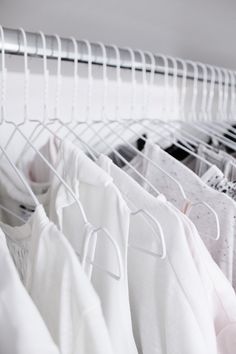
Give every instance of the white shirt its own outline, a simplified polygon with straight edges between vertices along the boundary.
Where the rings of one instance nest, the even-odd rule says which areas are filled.
[[[214,322],[215,331],[217,338],[217,346],[219,354],[229,354],[234,353],[236,346],[236,298],[234,290],[229,282],[213,260],[202,241],[194,225],[186,216],[182,215],[182,221],[184,221],[187,238],[192,255],[203,285],[206,294],[208,305],[208,309],[212,315]]]
[[[11,255],[22,278],[22,281],[45,322],[49,331],[62,354],[96,354],[113,353],[104,319],[101,310],[99,299],[82,269],[73,250],[63,234],[61,234],[54,224],[49,221],[41,204],[26,222],[23,226],[14,227],[1,223],[1,226],[6,236],[8,245]]]
[[[213,240],[216,236],[216,223],[215,219],[208,209],[201,205],[194,206],[189,216],[197,228],[199,233],[212,256],[232,285],[236,288],[236,265],[235,248],[236,226],[236,203],[224,194],[214,190],[208,186],[193,172],[177,160],[161,149],[156,145],[147,143],[145,147],[145,152],[147,156],[165,171],[177,180],[182,186],[188,199],[191,203],[202,202],[208,203],[216,212],[218,216],[220,225],[220,239],[217,241]],[[150,163],[142,158],[138,157],[131,161],[133,165],[138,168],[141,173],[178,208],[183,210],[184,200],[176,183]],[[128,167],[126,167],[127,173],[132,174]],[[136,178],[135,174],[133,177]]]
[[[143,208],[159,221],[163,229],[167,248],[167,257],[163,260],[153,254],[161,254],[162,250],[160,239],[152,232],[153,222],[139,214],[133,217],[130,224],[129,242],[139,247],[149,250],[150,254],[146,254],[131,248],[129,249],[128,264],[129,286],[132,317],[135,337],[139,353],[148,354],[158,353],[168,354],[217,353],[216,344],[216,337],[213,324],[213,318],[206,305],[206,296],[196,267],[189,249],[183,224],[170,205],[166,202],[150,195],[105,156],[100,156],[98,163],[110,174],[132,211]]]
[[[43,354],[59,354],[59,351],[52,339],[38,311],[27,293],[20,280],[9,252],[4,235],[0,229],[0,267],[1,271],[0,286],[0,353],[5,354]]]
[[[127,260],[129,217],[129,210],[120,193],[112,182],[112,178],[100,168],[75,146],[66,140],[59,148],[51,138],[41,150],[56,168],[58,172],[68,184],[80,200],[89,221],[93,226],[106,228],[117,243],[121,252],[123,277],[119,281],[93,267],[92,282],[100,298],[103,312],[109,332],[115,354],[138,354],[133,336],[129,301],[127,275]],[[34,160],[22,167],[27,177],[33,179],[32,186],[35,191],[39,200],[43,203],[49,217],[63,232],[70,242],[77,255],[82,255],[84,236],[84,224],[79,210],[73,198],[55,176],[51,174],[46,165],[42,163],[40,158],[36,156]],[[118,275],[118,265],[114,249],[100,231],[98,235],[95,263],[106,270]],[[28,209],[32,208],[31,201],[18,181],[17,191],[12,191],[14,182],[8,190],[21,204],[24,200],[24,206]],[[9,175],[4,182],[9,184]],[[39,183],[36,179],[39,175]],[[49,183],[46,179],[51,178]]]

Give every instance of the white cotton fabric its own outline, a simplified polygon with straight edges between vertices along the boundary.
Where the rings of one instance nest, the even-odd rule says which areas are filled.
[[[53,339],[58,347],[61,354],[111,354],[113,353],[104,319],[102,314],[99,300],[89,281],[83,271],[70,245],[64,236],[46,216],[43,208],[40,204],[25,224],[15,227],[1,223],[1,227],[6,236],[7,242],[11,255],[20,274],[25,287],[39,311]],[[34,327],[34,321],[30,324]]]
[[[212,256],[232,285],[236,288],[236,269],[235,248],[236,226],[236,203],[224,194],[212,189],[203,182],[197,175],[156,145],[148,142],[145,147],[145,153],[150,159],[180,183],[183,188],[188,200],[188,205],[200,202],[206,202],[215,210],[219,218],[220,230],[220,239],[215,242],[216,232],[216,222],[214,216],[207,208],[200,204],[194,206],[189,216],[196,226],[199,233]],[[160,191],[180,210],[185,210],[186,203],[176,182],[149,162],[138,155],[131,163]],[[136,175],[127,167],[124,169],[137,180]],[[148,189],[140,179],[139,181],[144,187]]]
[[[39,313],[25,289],[20,280],[9,252],[3,232],[0,229],[0,267],[1,271],[0,286],[0,353],[5,354],[59,354],[59,351],[52,339]]]
[[[231,285],[224,275],[213,260],[200,237],[194,225],[186,216],[182,215],[182,220],[185,225],[185,229],[189,246],[203,286],[205,291],[208,305],[208,311],[210,312],[214,322],[215,331],[217,339],[217,345],[218,353],[223,354],[232,354],[235,352],[236,344],[236,298],[235,293]]]
[[[213,323],[214,319],[209,311],[204,287],[192,257],[186,238],[185,229],[180,218],[170,205],[162,199],[155,198],[149,194],[105,156],[101,155],[98,160],[99,165],[109,172],[132,212],[143,208],[159,221],[164,233],[167,250],[167,255],[166,259],[161,259],[162,247],[157,229],[153,233],[153,222],[141,214],[131,217],[129,237],[129,243],[137,248],[129,248],[128,263],[128,275],[131,309],[135,338],[139,353],[148,354],[168,354],[217,353],[216,344],[216,336]],[[140,252],[140,248],[149,251],[146,253]]]
[[[121,255],[122,278],[118,280],[93,266],[92,283],[101,301],[103,313],[105,318],[112,344],[113,349],[116,354],[138,354],[133,336],[129,301],[127,275],[127,256],[129,221],[129,210],[120,193],[112,182],[112,178],[87,157],[82,151],[68,141],[63,142],[59,148],[53,139],[49,139],[48,143],[40,150],[49,160],[80,200],[88,220],[93,226],[105,228],[118,244]],[[70,242],[78,256],[82,256],[85,226],[79,208],[72,196],[49,170],[37,155],[34,160],[30,163],[26,163],[21,167],[40,201],[44,206],[50,219],[57,225]],[[96,251],[95,264],[112,273],[119,276],[119,270],[118,263],[114,248],[104,235],[103,232],[99,232]],[[32,203],[18,182],[17,190],[12,194],[19,203],[23,202],[27,209],[32,208]],[[3,181],[9,185],[9,177]],[[41,176],[38,183],[37,176]]]

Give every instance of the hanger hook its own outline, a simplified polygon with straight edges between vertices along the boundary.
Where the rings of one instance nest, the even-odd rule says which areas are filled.
[[[173,68],[173,93],[171,91],[171,94],[170,99],[173,95],[172,102],[173,100],[173,109],[172,109],[174,116],[173,118],[175,118],[175,114],[177,113],[178,109],[178,89],[177,85],[178,69],[178,63],[177,59],[171,56],[167,56],[167,60],[168,59],[172,62]]]
[[[119,113],[121,98],[120,100],[121,86],[122,81],[121,78],[121,60],[119,48],[115,45],[111,45],[115,52],[116,62],[116,78],[117,82],[116,95],[116,100],[115,115],[115,119],[118,120],[119,118]]]
[[[91,121],[90,120],[90,115],[92,103],[92,88],[93,84],[92,67],[92,48],[90,43],[88,40],[85,39],[80,41],[80,42],[84,43],[87,49],[88,59],[87,57],[88,69],[88,84],[87,97],[86,108],[87,122]]]
[[[43,52],[43,61],[44,79],[44,104],[43,102],[44,109],[44,113],[43,122],[45,122],[47,120],[48,116],[48,99],[49,81],[49,72],[47,66],[47,56],[46,49],[47,51],[46,44],[46,38],[43,32],[41,31],[40,30],[39,34],[41,38],[42,42]]]
[[[146,65],[146,61],[145,54],[143,51],[139,50],[136,51],[139,53],[141,60],[142,81],[143,91],[142,110],[141,108],[142,114],[142,118],[146,118],[147,112],[147,80]]]
[[[197,105],[198,87],[198,78],[199,76],[198,67],[197,63],[194,62],[190,60],[188,60],[185,62],[193,67],[193,76],[194,74],[193,83],[193,92],[191,106],[190,117],[193,118],[194,122],[197,118],[197,111],[196,103]]]
[[[103,78],[103,92],[102,109],[101,111],[102,119],[101,119],[103,122],[105,115],[106,117],[107,98],[108,90],[108,86],[107,67],[107,57],[106,48],[104,44],[100,42],[95,43],[98,45],[99,45],[102,51],[102,60]]]
[[[131,121],[134,117],[135,108],[136,98],[136,74],[135,57],[135,52],[131,48],[127,47],[123,49],[127,50],[129,52],[131,59],[131,72],[132,78],[131,76],[132,90],[132,94],[130,110],[130,113]]]
[[[162,59],[164,64],[164,89],[163,94],[164,92],[163,104],[164,102],[164,109],[162,106],[163,112],[165,114],[167,118],[168,117],[168,113],[167,115],[169,104],[168,105],[169,93],[169,69],[168,60],[166,56],[162,54],[158,54],[158,57]]]
[[[223,79],[221,69],[217,67],[214,67],[216,71],[218,78],[218,106],[217,119],[221,120],[221,119],[223,116],[223,87],[222,83]]]
[[[205,120],[207,119],[206,109],[207,97],[207,81],[208,77],[207,70],[207,66],[204,64],[200,62],[197,62],[197,64],[202,70],[203,75],[202,92],[202,96],[200,110],[200,115],[202,115],[204,121]]]
[[[150,105],[152,90],[154,83],[155,74],[156,64],[156,60],[155,55],[148,51],[145,52],[145,53],[150,59],[150,74],[149,87],[147,95],[146,103],[146,107],[145,109],[147,113],[147,117],[150,110]]]
[[[55,102],[54,115],[56,119],[60,119],[60,104],[61,86],[61,55],[62,49],[61,40],[59,36],[60,35],[55,34],[54,36],[56,40],[57,44],[58,55],[57,62],[57,76],[56,93]]]
[[[231,95],[230,102],[230,112],[229,117],[230,121],[232,119],[233,121],[234,117],[235,100],[235,73],[232,71],[230,71],[231,85],[231,93],[230,97]]]
[[[180,94],[180,102],[179,106],[180,114],[182,118],[183,121],[186,121],[185,112],[185,104],[187,88],[187,66],[186,62],[182,59],[180,58],[176,58],[176,59],[182,66],[182,82]]]
[[[6,111],[6,79],[7,71],[5,61],[5,36],[3,27],[0,24],[1,43],[2,64],[2,74],[1,97],[1,119],[0,124],[1,124],[5,121]]]
[[[215,89],[216,73],[214,67],[210,65],[207,65],[211,73],[210,78],[210,85],[208,99],[207,110],[207,114],[208,120],[212,121],[213,119],[213,103],[214,99]]]
[[[27,123],[26,122],[28,119],[29,113],[28,115],[29,99],[29,74],[30,74],[28,66],[28,49],[27,38],[26,33],[23,28],[19,28],[19,30],[21,34],[23,39],[24,55],[24,72],[25,76],[24,83],[24,118],[23,123]]]
[[[73,74],[74,78],[73,89],[72,106],[71,119],[69,120],[69,124],[70,123],[75,120],[75,118],[77,114],[77,102],[78,84],[78,45],[76,40],[74,37],[70,37],[71,40],[73,45],[74,51],[74,70]]]
[[[223,67],[222,71],[224,75],[224,87],[223,104],[223,113],[226,121],[228,120],[228,116],[227,111],[228,113],[229,92],[230,76],[229,71],[224,68]]]

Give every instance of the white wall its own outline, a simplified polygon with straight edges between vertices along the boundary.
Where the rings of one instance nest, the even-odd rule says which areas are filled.
[[[99,0],[95,1],[85,0],[0,0],[0,24],[15,28],[21,26],[29,30],[35,31],[40,29],[50,34],[57,33],[63,36],[74,36],[78,38],[86,38],[92,41],[102,41],[107,44],[114,43],[121,46],[128,46],[178,56],[188,59],[198,60],[207,63],[236,69],[236,45],[235,41],[236,25],[236,0],[147,0],[143,1],[131,0]]]

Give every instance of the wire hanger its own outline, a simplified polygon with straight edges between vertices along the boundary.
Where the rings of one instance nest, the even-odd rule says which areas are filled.
[[[120,280],[123,276],[123,271],[122,260],[120,251],[119,247],[117,243],[106,228],[99,227],[97,228],[92,228],[89,233],[87,233],[83,249],[83,255],[81,263],[82,264],[82,268],[87,274],[89,279],[91,280],[93,268],[95,267],[97,269],[106,273],[111,276],[117,280]],[[119,272],[118,275],[114,273],[107,270],[94,262],[95,257],[97,240],[97,236],[99,232],[100,232],[105,235],[112,245],[116,252],[116,255]],[[89,244],[90,243],[92,238],[94,238],[94,241],[92,245],[92,250],[90,259],[88,261]],[[88,272],[86,272],[86,265],[87,261],[89,264]]]
[[[157,194],[160,194],[155,187],[144,178],[142,174],[135,169],[119,152],[110,145],[107,142],[100,133],[98,129],[97,131],[94,127],[95,122],[94,124],[88,124],[88,128],[92,130],[93,133],[97,135],[97,136],[103,144],[107,147],[109,151],[111,151],[115,154],[126,164],[143,180],[147,183],[152,190]],[[104,120],[104,126],[109,126],[107,121]],[[92,76],[92,68],[90,68],[88,72]],[[88,65],[92,66],[92,63],[89,59],[88,64]],[[103,46],[103,44],[98,43],[99,46],[99,44]],[[91,83],[92,81],[92,77],[90,79]],[[92,54],[89,51],[90,55]],[[107,71],[102,71],[105,72]]]
[[[4,31],[1,25],[0,27],[1,38],[2,44],[2,71],[3,75],[2,80],[2,88],[1,97],[2,95],[1,104],[1,126],[5,121],[6,123],[6,74],[7,72],[5,64],[5,44]],[[31,197],[36,207],[40,204],[37,198],[33,192],[31,188],[24,177],[11,159],[7,153],[6,149],[1,146],[0,145],[0,149],[2,153],[1,158],[3,154],[11,166],[23,184],[27,191]],[[4,207],[6,211],[7,211],[13,215],[13,212]]]
[[[122,142],[131,148],[134,152],[145,160],[147,161],[171,180],[177,185],[180,192],[185,201],[185,199],[187,199],[184,191],[180,183],[174,178],[165,171],[149,158],[142,152],[140,151],[132,145],[129,141],[125,140],[122,136],[119,136],[113,128],[109,125],[109,128],[112,133],[119,137]],[[135,71],[135,60],[134,53],[131,48],[127,48],[131,55],[132,67],[131,66],[132,74],[132,97],[130,110],[131,114],[131,118],[132,117],[134,113],[135,99],[136,86]]]
[[[164,259],[166,255],[166,248],[163,231],[161,226],[159,222],[154,218],[152,216],[149,212],[144,209],[140,209],[130,213],[130,216],[134,216],[138,214],[143,214],[145,218],[150,219],[155,226],[156,227],[155,234],[159,238],[160,236],[162,247],[162,255],[156,255],[162,259]],[[106,105],[107,99],[106,101],[107,95],[107,83],[108,81],[106,75],[106,71],[103,67],[103,77],[105,81],[104,87],[103,100],[102,112],[105,116],[106,109]],[[139,251],[141,251],[145,253],[149,253],[151,252],[147,250],[142,248],[139,248]],[[138,249],[138,247],[134,246],[135,245],[130,245],[130,247]],[[105,55],[105,46],[103,49],[103,55]],[[104,67],[105,65],[105,59],[104,62]],[[92,75],[92,71],[90,71],[91,73]],[[103,120],[103,116],[102,114],[102,118]],[[101,45],[103,44],[98,43]]]
[[[197,64],[191,61],[187,62],[192,65],[194,68],[193,96],[192,99],[190,115],[188,116],[192,119],[188,119],[188,123],[184,123],[191,128],[193,128],[198,131],[204,134],[202,135],[207,137],[212,136],[217,137],[217,140],[222,142],[224,143],[223,138],[219,135],[213,133],[215,132],[205,125],[204,121],[199,121],[197,118],[196,106],[197,98],[197,87],[198,73],[198,69]],[[215,74],[213,69],[212,71],[212,81],[211,81],[209,97],[208,106],[207,111],[208,109],[208,117],[211,109],[211,115],[213,118],[212,114],[213,100],[214,94],[214,90]],[[220,88],[219,88],[219,94],[221,97],[222,93],[222,89]],[[218,108],[220,109],[220,102]],[[228,142],[225,143],[228,144]]]
[[[22,136],[27,143],[40,158],[60,181],[71,195],[76,202],[78,206],[82,216],[84,223],[84,224],[88,224],[88,222],[82,206],[80,202],[74,193],[71,189],[65,182],[50,163],[47,160],[35,147],[32,143],[23,133],[20,129],[20,126],[24,125],[27,121],[28,115],[28,99],[27,94],[28,90],[26,88],[25,90],[24,115],[24,119],[22,123],[16,124],[15,122],[8,120],[4,120],[6,123],[14,126],[16,131]],[[24,47],[25,53],[24,51],[25,65],[25,81],[26,81],[28,80],[28,76],[29,70],[28,71],[27,52],[27,42],[26,35],[23,29],[20,29],[21,32],[24,40]],[[25,87],[29,88],[28,87],[28,84],[29,83],[25,82]],[[35,196],[33,192],[32,192],[35,200]],[[10,145],[8,141],[7,146]],[[37,203],[38,205],[39,203],[36,198]]]
[[[27,140],[27,142],[32,149],[49,168],[53,173],[56,176],[72,197],[76,203],[81,214],[84,224],[85,229],[87,226],[94,228],[88,221],[82,205],[79,199],[70,187],[64,180],[57,172],[55,169],[49,162],[41,153],[41,152],[37,150],[29,139],[27,139],[16,124],[10,121],[8,121],[9,124],[13,124],[22,137]],[[56,107],[55,114],[59,114],[59,108],[60,88],[57,88]],[[108,231],[103,228],[99,228],[100,231],[103,231],[104,235],[113,241],[111,245],[115,246],[115,242],[113,238]],[[22,29],[22,33],[24,33],[24,45],[25,51],[26,53],[27,43],[26,36],[24,31]],[[117,259],[119,260],[119,255],[117,252],[117,247],[114,247],[117,255]],[[60,84],[60,78],[56,81]],[[26,115],[24,118],[24,124],[26,121]],[[121,264],[119,264],[119,269],[121,266]],[[27,112],[27,109],[25,109],[25,112]],[[47,129],[47,127],[45,124],[45,128]],[[119,281],[120,277],[118,277]],[[22,123],[19,124],[22,125]],[[96,267],[96,265],[93,266]],[[59,56],[60,58],[60,53]],[[44,67],[45,69],[45,64]]]
[[[187,144],[185,139],[183,142],[184,146],[175,141],[174,140],[173,144],[189,153],[190,154],[197,158],[199,158],[210,166],[212,165],[209,163],[204,159],[200,157],[192,151],[192,148],[188,143],[191,144],[193,142],[188,139],[187,138]],[[174,125],[170,122],[167,123],[157,119],[153,120],[145,120],[145,122],[151,122],[149,123],[155,126],[158,124],[164,125],[166,130],[171,134],[175,134],[176,133],[172,131],[174,130],[169,127],[171,126],[175,128],[173,129],[176,129],[175,125]],[[173,81],[176,86],[177,82],[177,65],[174,65],[175,69],[173,72],[174,77],[176,77]],[[168,81],[166,78],[165,80],[167,87],[165,91],[166,91],[167,94],[169,91],[169,86]],[[163,136],[160,132],[155,130],[155,134],[162,138]],[[168,74],[168,69],[164,67],[164,72],[167,77]],[[164,62],[168,65],[168,62],[166,57]],[[147,142],[147,138],[144,137],[143,140]],[[143,68],[144,68],[146,64],[144,61],[143,64]],[[150,132],[150,133],[154,133],[151,127]],[[169,136],[169,140],[172,142],[172,140]],[[182,138],[177,135],[178,139]],[[187,73],[186,72],[185,75],[185,79],[187,75]],[[164,57],[162,54],[163,59],[164,61]],[[177,88],[173,89],[176,91]],[[166,140],[168,137],[165,136]],[[134,130],[133,133],[135,133]]]
[[[129,247],[137,250],[143,253],[157,257],[163,260],[166,256],[166,248],[165,239],[164,235],[163,230],[159,222],[147,211],[143,209],[140,209],[130,213],[131,216],[134,216],[140,213],[142,213],[144,217],[150,219],[155,226],[155,228],[152,227],[155,236],[154,237],[155,240],[159,241],[159,236],[160,238],[162,247],[162,251],[161,255],[154,253],[149,250],[135,245],[136,244],[129,243]],[[96,237],[97,232],[107,230],[105,229],[98,228],[91,231],[87,236],[86,241],[84,247],[84,251],[83,255],[82,264],[83,269],[85,269],[86,260],[88,255],[88,249],[90,240],[92,237]],[[120,279],[122,275],[122,264],[120,252],[119,248],[113,239],[109,235],[109,233],[107,233],[109,239],[116,249],[117,251],[117,259],[119,266],[119,275],[114,278]],[[90,259],[90,265],[94,264],[95,248],[97,247],[93,247],[92,257]],[[92,275],[92,267],[90,266],[88,272],[88,276],[91,281]],[[102,267],[96,266],[100,269],[106,271]],[[110,275],[112,273],[108,272]]]
[[[216,224],[216,237],[212,238],[215,240],[218,240],[220,237],[220,227],[219,220],[218,216],[216,212],[208,203],[204,202],[198,202],[190,204],[186,197],[185,196],[186,206],[185,213],[188,213],[188,215],[190,214],[192,209],[196,206],[198,205],[202,205],[211,212],[215,220]],[[145,141],[145,138],[144,139]]]
[[[222,133],[226,133],[227,131],[227,136],[231,136],[234,140],[236,138],[235,133],[236,133],[236,129],[235,129],[230,125],[229,120],[230,116],[229,95],[229,85],[235,84],[234,76],[233,76],[231,72],[225,69],[221,69],[224,74],[224,87],[222,105],[222,109],[221,107],[223,119],[219,120],[217,120],[215,125],[218,131]],[[233,81],[231,81],[232,79],[233,78]],[[229,110],[229,115],[228,113]]]
[[[41,126],[41,130],[34,139],[34,142],[40,135],[45,129],[50,133],[57,139],[62,142],[66,139],[67,135],[71,133],[77,137],[81,144],[85,147],[89,154],[93,159],[97,159],[93,152],[87,144],[79,136],[75,134],[74,130],[70,128],[70,124],[72,123],[75,118],[76,112],[76,103],[78,84],[78,75],[77,77],[78,69],[78,51],[77,44],[76,40],[72,37],[71,38],[75,53],[74,66],[74,79],[72,101],[72,106],[71,117],[68,122],[63,122],[60,118],[60,112],[59,107],[61,87],[61,41],[59,36],[55,35],[58,47],[57,73],[57,80],[56,95],[54,111],[54,118],[49,119],[45,122],[48,117],[47,111],[48,111],[46,103],[44,111],[46,112],[43,122],[37,120],[38,124],[31,135],[31,137],[33,136],[35,131]],[[44,55],[45,89],[45,97],[44,102],[47,102],[47,95],[46,91],[47,83],[47,75],[46,52],[46,43],[44,33],[40,32],[43,44]],[[57,135],[62,128],[66,129],[68,133],[64,138],[61,138]],[[54,132],[48,127],[56,123],[59,123],[59,128]]]

